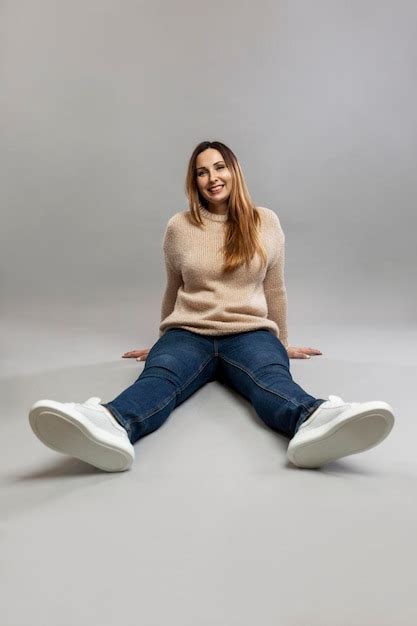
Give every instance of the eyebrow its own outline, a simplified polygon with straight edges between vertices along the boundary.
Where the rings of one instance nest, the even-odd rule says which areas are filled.
[[[201,166],[196,169],[198,170],[203,169],[207,169],[206,167],[202,166]],[[218,165],[216,164],[224,163],[224,161],[219,161],[213,164],[214,165]]]

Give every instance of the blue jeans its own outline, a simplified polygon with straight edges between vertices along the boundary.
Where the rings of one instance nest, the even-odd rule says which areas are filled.
[[[162,335],[149,351],[144,368],[136,381],[110,402],[102,403],[125,429],[132,444],[142,437],[156,430],[165,422],[172,411],[206,383],[216,380],[237,391],[249,401],[265,424],[275,431],[292,438],[300,426],[325,400],[311,396],[293,381],[289,368],[289,357],[283,344],[270,330],[262,329],[224,335],[202,335],[180,328],[170,328]]]

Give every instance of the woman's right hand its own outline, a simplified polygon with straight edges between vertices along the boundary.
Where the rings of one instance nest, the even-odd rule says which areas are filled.
[[[136,360],[141,361],[145,361],[149,352],[150,352],[150,349],[141,349],[137,350],[134,350],[126,352],[122,355],[122,358],[136,358]]]

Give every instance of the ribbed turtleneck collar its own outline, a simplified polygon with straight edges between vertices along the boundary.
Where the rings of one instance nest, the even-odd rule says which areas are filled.
[[[201,206],[200,209],[201,215],[205,218],[212,221],[221,222],[225,222],[227,221],[229,212],[228,212],[224,214],[216,214],[208,210]]]

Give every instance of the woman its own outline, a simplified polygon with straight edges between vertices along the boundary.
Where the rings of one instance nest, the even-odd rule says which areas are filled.
[[[386,438],[395,423],[390,404],[380,401],[346,403],[339,397],[331,394],[327,400],[311,396],[292,380],[288,358],[308,358],[322,353],[317,348],[289,346],[287,332],[287,298],[284,277],[285,237],[278,217],[271,209],[253,206],[239,163],[233,152],[224,143],[204,141],[196,147],[189,162],[186,185],[189,208],[169,218],[163,241],[167,279],[162,305],[159,338],[152,348],[127,352],[122,357],[146,360],[145,367],[136,381],[110,402],[102,403],[100,398],[92,397],[82,404],[40,400],[33,405],[29,414],[30,425],[38,438],[52,449],[76,457],[106,471],[123,471],[130,467],[135,457],[133,443],[162,426],[173,409],[209,381],[218,380],[236,390],[251,402],[260,418],[272,429],[289,437],[288,458],[298,467],[317,468],[332,460],[372,448]]]

